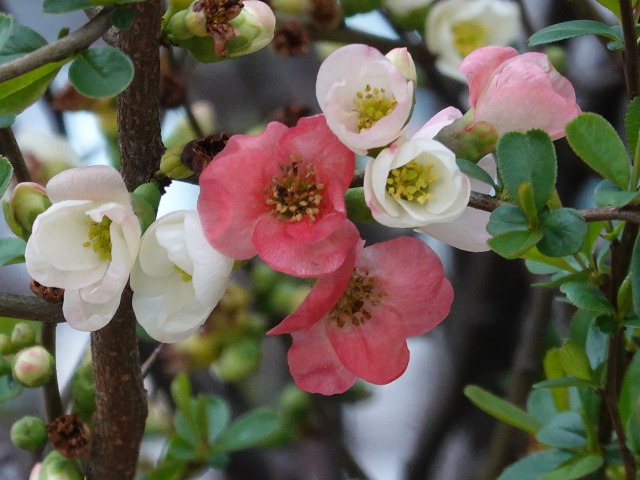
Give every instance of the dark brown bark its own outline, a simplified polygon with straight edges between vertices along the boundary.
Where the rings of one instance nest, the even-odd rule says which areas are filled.
[[[96,386],[96,409],[88,471],[88,480],[125,480],[134,478],[147,410],[146,398],[141,375],[136,330],[136,321],[131,305],[131,290],[127,287],[122,297],[121,304],[113,320],[104,328],[92,334],[92,349]],[[120,48],[133,59],[135,75],[131,85],[118,97],[118,115],[121,169],[127,188],[131,190],[150,180],[158,167],[163,148],[161,141],[158,102],[159,76],[159,32],[162,4],[161,0],[149,0],[131,5],[136,10],[136,21],[132,29],[120,32]]]

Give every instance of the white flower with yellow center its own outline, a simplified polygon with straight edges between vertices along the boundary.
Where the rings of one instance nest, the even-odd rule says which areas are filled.
[[[319,69],[316,86],[316,94],[320,107],[326,118],[327,125],[343,144],[357,154],[364,155],[371,149],[387,146],[400,136],[412,110],[416,77],[413,61],[405,49],[394,49],[385,57],[376,49],[367,45],[351,44],[337,50],[327,57]]]
[[[65,289],[63,311],[66,320],[75,329],[89,331],[100,329],[110,321],[120,303],[120,298],[138,251],[141,232],[139,221],[132,208],[130,196],[120,175],[115,169],[105,166],[94,166],[67,170],[53,177],[47,184],[47,194],[53,205],[36,218],[25,252],[26,267],[31,277],[42,285]]]
[[[433,5],[426,20],[425,39],[428,49],[437,56],[436,66],[443,74],[464,81],[465,77],[458,71],[457,67],[464,58],[474,50],[488,45],[505,46],[509,45],[517,39],[520,31],[520,12],[518,7],[515,3],[504,0],[443,0]]]
[[[139,255],[131,274],[131,286],[134,292],[132,304],[138,321],[152,338],[166,343],[182,341],[192,335],[205,321],[224,293],[233,267],[233,260],[223,255],[210,246],[203,233],[197,211],[176,211],[161,217],[151,225],[142,238]]]

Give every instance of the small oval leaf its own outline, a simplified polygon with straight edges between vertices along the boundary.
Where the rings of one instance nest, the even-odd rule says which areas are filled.
[[[103,98],[113,96],[123,91],[133,79],[134,69],[132,61],[123,53],[119,50],[111,47],[95,47],[83,52],[79,57],[74,60],[69,69],[69,79],[73,86],[82,94],[91,98]]]

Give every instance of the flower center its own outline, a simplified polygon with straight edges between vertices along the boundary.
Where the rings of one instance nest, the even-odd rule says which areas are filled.
[[[432,172],[433,165],[424,166],[415,160],[415,159],[400,168],[391,170],[388,175],[387,182],[386,191],[397,200],[404,199],[402,200],[415,201],[422,205],[432,198],[433,194],[429,192],[429,185],[438,178],[436,173]]]
[[[174,264],[174,268],[181,276],[182,281],[186,283],[192,281],[193,276],[189,274],[178,266]]]
[[[477,49],[487,45],[488,41],[488,35],[491,31],[491,28],[485,24],[481,22],[473,20],[468,20],[456,23],[452,27],[452,32],[454,39],[455,48],[462,57],[466,57],[468,54]]]
[[[379,120],[393,112],[398,103],[393,95],[388,95],[384,88],[371,87],[368,83],[362,91],[358,91],[354,100],[355,110],[359,115],[357,122],[359,131],[362,131],[372,127]]]
[[[378,292],[376,288],[376,281],[375,277],[370,277],[367,269],[362,269],[355,267],[348,284],[343,295],[338,302],[331,310],[328,315],[329,321],[335,323],[338,327],[342,328],[349,322],[355,326],[360,326],[373,317],[371,311],[380,304],[380,300],[385,296],[384,293]]]
[[[297,160],[292,155],[290,164],[280,165],[281,175],[273,177],[271,188],[264,188],[267,195],[266,204],[272,208],[271,212],[277,215],[279,219],[294,222],[299,222],[305,217],[314,222],[320,210],[319,206],[323,197],[320,192],[324,189],[324,184],[316,183],[315,170],[312,163],[303,165],[301,161]]]
[[[111,260],[111,256],[112,244],[110,234],[110,227],[112,220],[105,216],[99,223],[91,220],[86,223],[89,226],[88,235],[89,240],[83,243],[83,247],[87,248],[91,247],[93,251],[97,253],[100,259],[107,261]]]

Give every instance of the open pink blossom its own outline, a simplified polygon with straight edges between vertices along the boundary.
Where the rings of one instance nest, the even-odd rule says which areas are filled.
[[[319,69],[316,86],[316,96],[321,109],[325,115],[330,129],[346,146],[359,155],[365,155],[369,149],[387,146],[401,135],[402,130],[408,119],[413,106],[415,83],[415,67],[412,59],[405,49],[393,49],[386,57],[373,47],[359,44],[351,44],[337,50],[327,57]]]
[[[297,310],[268,332],[269,335],[291,333],[294,342],[288,352],[288,361],[291,373],[298,387],[306,391],[328,395],[344,392],[360,378],[375,384],[386,384],[398,378],[406,369],[410,357],[405,338],[421,334],[433,328],[447,316],[453,299],[453,289],[444,275],[442,264],[436,254],[425,244],[416,238],[401,237],[364,248],[364,241],[360,241],[338,270],[319,278],[311,291]]]
[[[48,182],[46,192],[53,205],[37,217],[27,244],[25,254],[26,267],[31,277],[43,285],[65,289],[63,313],[68,323],[75,329],[89,331],[100,329],[110,321],[120,303],[120,298],[137,255],[140,242],[141,228],[137,217],[133,211],[130,196],[119,172],[111,167],[103,166],[72,168],[55,176]]]
[[[274,269],[289,274],[304,277],[318,276],[338,269],[359,237],[357,229],[346,217],[344,195],[350,183],[354,169],[354,155],[331,133],[322,115],[301,119],[296,127],[290,128],[276,122],[270,123],[264,132],[256,136],[242,135],[233,136],[225,148],[203,172],[200,177],[201,192],[198,202],[198,210],[205,235],[213,247],[225,255],[235,259],[249,259],[257,254]]]
[[[520,54],[513,48],[491,46],[478,49],[469,54],[460,65],[459,69],[465,76],[469,85],[471,107],[475,110],[473,122],[486,122],[492,125],[500,135],[510,131],[527,131],[531,129],[543,129],[554,140],[565,136],[564,126],[582,111],[577,104],[574,88],[568,80],[554,69],[546,54],[535,52]]]

